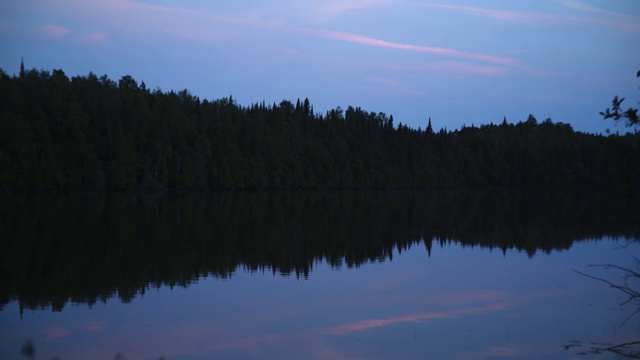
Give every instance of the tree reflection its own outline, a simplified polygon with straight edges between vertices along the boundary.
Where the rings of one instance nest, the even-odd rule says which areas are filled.
[[[546,253],[570,248],[575,241],[608,237],[640,238],[640,230],[634,217],[640,205],[631,201],[613,201],[614,197],[604,193],[582,191],[511,191],[354,192],[331,192],[199,193],[146,197],[128,195],[8,196],[0,204],[0,236],[4,250],[0,254],[0,306],[17,299],[21,309],[50,307],[55,311],[61,310],[68,302],[93,304],[117,296],[123,301],[130,301],[150,288],[165,286],[187,286],[203,276],[230,277],[239,269],[305,277],[310,276],[316,263],[325,262],[335,267],[357,267],[364,263],[392,260],[393,254],[417,245],[424,246],[430,256],[432,247],[458,243],[467,246],[487,247],[505,252],[512,249],[534,256],[539,250]]]
[[[635,310],[630,313],[621,324],[621,327],[632,318],[640,313],[640,271],[640,259],[634,256],[633,258],[636,270],[613,264],[606,264],[588,265],[591,267],[601,268],[607,270],[615,270],[620,276],[619,281],[612,281],[598,276],[575,270],[579,274],[604,283],[617,290],[621,291],[627,298],[619,304],[623,306],[631,303],[635,303]],[[640,359],[640,341],[633,341],[615,345],[607,344],[603,346],[595,347],[592,351],[600,353],[604,351],[610,352],[626,358],[635,359]],[[630,243],[627,243],[623,248],[629,247]]]

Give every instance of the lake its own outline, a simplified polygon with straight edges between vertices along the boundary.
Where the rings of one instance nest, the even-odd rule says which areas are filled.
[[[637,271],[640,252],[640,205],[636,199],[623,199],[616,193],[579,190],[444,190],[417,192],[326,192],[196,193],[137,196],[122,194],[42,195],[5,195],[0,202],[0,237],[3,249],[0,255],[0,359],[26,359],[31,352],[36,359],[393,359],[550,359],[607,359],[638,350],[638,344],[622,347],[616,345],[640,341],[640,302],[634,300],[622,305],[628,298],[623,292],[579,272],[623,285],[622,270],[589,265],[610,264]],[[638,290],[638,277],[627,283]]]

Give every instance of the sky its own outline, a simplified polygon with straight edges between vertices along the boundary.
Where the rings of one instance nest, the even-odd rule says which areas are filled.
[[[165,91],[186,89],[204,101],[231,96],[238,104],[247,106],[259,102],[276,103],[308,98],[319,114],[338,107],[359,107],[367,111],[392,115],[395,123],[424,129],[430,117],[435,130],[493,123],[525,121],[530,113],[540,121],[547,119],[571,124],[575,130],[593,133],[626,130],[599,115],[616,95],[627,97],[623,105],[638,107],[640,80],[635,76],[640,68],[640,0],[538,0],[452,1],[384,0],[272,0],[220,1],[190,0],[4,0],[0,2],[0,68],[11,75],[18,73],[22,57],[26,69],[48,70],[61,69],[69,76],[107,75],[115,82],[126,74],[150,88]]]

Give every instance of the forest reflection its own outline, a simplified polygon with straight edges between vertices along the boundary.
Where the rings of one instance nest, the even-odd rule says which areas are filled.
[[[455,242],[468,246],[481,246],[505,252],[510,249],[526,252],[530,257],[541,251],[546,253],[569,248],[576,241],[606,237],[640,238],[640,227],[635,217],[640,207],[636,201],[619,199],[615,194],[582,190],[510,190],[452,191],[414,192],[295,192],[170,194],[155,197],[117,194],[5,196],[0,203],[0,236],[3,240],[3,250],[0,255],[0,309],[10,301],[17,300],[21,309],[49,308],[59,312],[68,302],[92,304],[116,296],[126,303],[150,287],[171,286],[186,286],[203,276],[229,277],[239,269],[309,277],[315,263],[323,261],[335,267],[356,267],[364,263],[391,260],[394,254],[416,245],[425,246],[425,262],[433,247]]]

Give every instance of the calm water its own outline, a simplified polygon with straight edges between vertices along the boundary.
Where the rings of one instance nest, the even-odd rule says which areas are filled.
[[[212,359],[311,359],[436,359],[551,358],[602,359],[617,358],[607,347],[640,340],[640,314],[627,320],[640,304],[634,301],[621,307],[625,294],[605,284],[578,274],[574,269],[621,284],[622,272],[588,265],[611,264],[637,269],[632,256],[640,256],[638,203],[618,200],[614,195],[575,191],[549,192],[454,192],[194,194],[147,197],[99,195],[4,197],[1,204],[2,280],[0,295],[0,359],[26,359],[19,351],[30,340],[37,359]]]

